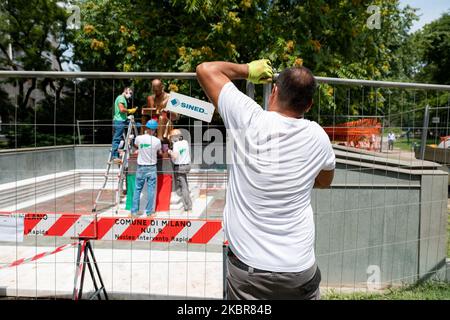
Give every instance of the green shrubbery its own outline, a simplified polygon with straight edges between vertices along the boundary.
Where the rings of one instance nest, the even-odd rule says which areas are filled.
[[[382,293],[367,293],[363,292],[349,293],[340,293],[336,290],[330,290],[324,294],[323,293],[322,299],[327,300],[450,300],[450,283],[430,281],[420,285],[393,289],[389,289]]]

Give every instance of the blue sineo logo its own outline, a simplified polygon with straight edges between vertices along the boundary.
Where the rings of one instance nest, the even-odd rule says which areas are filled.
[[[183,102],[181,103],[181,107],[186,109],[194,111],[200,113],[207,114],[204,108],[193,105]]]
[[[171,100],[171,101],[172,106],[176,106],[175,107],[179,105],[180,103],[181,102],[177,99],[175,98]]]

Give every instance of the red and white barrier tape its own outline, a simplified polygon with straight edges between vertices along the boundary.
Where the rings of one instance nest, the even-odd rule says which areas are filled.
[[[15,261],[9,264],[4,266],[0,266],[0,269],[6,269],[4,268],[14,267],[27,263],[32,262],[45,257],[51,255],[55,254],[69,248],[77,246],[80,242],[73,242],[75,243],[66,244],[59,247],[51,251],[49,251],[41,253],[29,258],[23,258]]]
[[[94,238],[98,240],[136,241],[159,242],[170,242],[204,244],[223,244],[222,223],[220,220],[198,220],[176,219],[138,218],[130,218],[98,217],[96,220],[94,215],[72,214],[66,213],[62,214],[40,213],[9,213],[13,215],[24,215],[24,235],[54,236],[63,237],[75,237]]]

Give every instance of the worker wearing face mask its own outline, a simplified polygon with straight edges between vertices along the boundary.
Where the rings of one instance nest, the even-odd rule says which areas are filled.
[[[174,165],[174,174],[176,193],[181,197],[185,213],[189,213],[192,209],[192,202],[190,197],[190,193],[187,179],[187,175],[191,168],[191,163],[190,150],[188,142],[184,140],[181,132],[179,129],[175,129],[170,132],[170,139],[173,145],[172,150],[168,151]]]
[[[119,157],[118,148],[123,135],[124,130],[128,124],[127,115],[135,113],[137,108],[127,109],[128,104],[126,99],[130,99],[133,93],[132,89],[129,87],[125,87],[122,94],[117,97],[115,101],[114,110],[114,114],[113,123],[114,131],[112,143],[112,158],[115,163],[121,163],[121,159]]]

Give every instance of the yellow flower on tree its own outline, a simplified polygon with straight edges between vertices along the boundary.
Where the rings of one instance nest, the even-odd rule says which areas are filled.
[[[234,54],[236,49],[236,45],[228,41],[226,45],[226,46],[228,50],[229,54]]]
[[[100,50],[104,48],[104,44],[103,42],[96,39],[92,39],[91,42],[91,46],[90,44],[91,49],[96,50]]]
[[[222,33],[223,31],[223,23],[221,22],[216,23],[218,24],[213,25],[213,29],[217,31],[218,33]]]
[[[327,90],[327,94],[328,96],[332,96],[334,92],[333,88],[331,87],[330,86]]]
[[[127,47],[127,51],[128,53],[132,53],[137,50],[136,49],[136,48],[134,44],[132,45]]]
[[[248,9],[249,8],[252,6],[252,1],[250,0],[242,0],[241,5],[241,7]]]
[[[179,90],[178,86],[174,83],[171,83],[168,88],[170,90],[168,91],[178,92]]]
[[[294,41],[290,40],[288,42],[287,40],[286,47],[286,51],[289,53],[293,52],[294,48]]]
[[[310,42],[316,52],[319,52],[321,48],[321,45],[319,41],[317,40],[310,40]]]
[[[88,24],[89,25],[85,25],[84,27],[84,31],[87,35],[88,34],[94,31],[95,29],[96,28],[92,25]]]
[[[231,10],[228,14],[228,16],[230,20],[233,23],[231,24],[237,25],[239,24],[241,20],[240,19],[237,15],[239,14],[236,12],[232,12]]]
[[[125,72],[129,72],[131,69],[131,65],[129,64],[124,64],[123,67],[123,71]]]
[[[212,54],[212,49],[208,46],[202,46],[201,51],[201,53],[205,56],[211,56]]]
[[[303,59],[301,58],[296,58],[294,62],[294,66],[296,67],[300,67],[303,66]]]
[[[186,49],[183,45],[182,47],[178,48],[178,54],[182,57],[184,57],[186,54]]]

